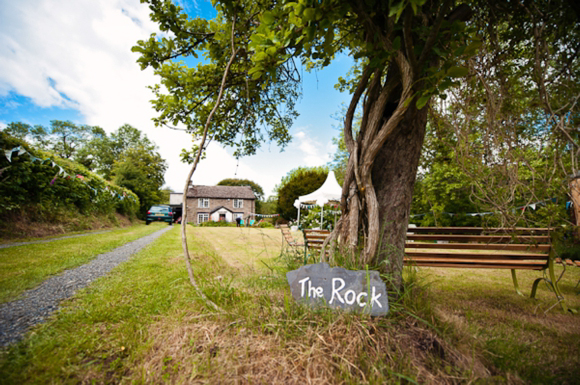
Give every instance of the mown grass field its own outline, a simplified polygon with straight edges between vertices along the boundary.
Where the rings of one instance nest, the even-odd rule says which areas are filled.
[[[575,384],[580,377],[580,317],[563,313],[555,304],[555,297],[544,287],[540,287],[538,300],[521,297],[514,292],[509,271],[442,269],[422,269],[417,273],[408,271],[406,290],[397,300],[392,300],[390,317],[374,318],[323,311],[313,311],[298,305],[291,298],[285,276],[286,269],[298,266],[288,258],[277,258],[283,245],[279,229],[190,228],[188,240],[196,276],[206,295],[225,311],[217,312],[200,300],[189,283],[181,252],[179,225],[151,245],[64,304],[63,309],[49,321],[35,328],[23,342],[2,351],[0,358],[0,382],[8,384],[35,383],[128,383],[267,384],[507,383],[511,384],[548,383]],[[580,309],[580,298],[573,287],[580,278],[580,269],[568,269],[561,285],[571,307]],[[520,287],[528,290],[537,272],[519,273]]]
[[[24,291],[36,286],[51,275],[57,274],[67,269],[77,267],[88,262],[99,254],[108,252],[118,247],[161,229],[161,223],[148,226],[141,224],[133,225],[127,228],[119,229],[104,233],[65,239],[57,239],[52,242],[17,246],[0,249],[0,303],[13,300]]]

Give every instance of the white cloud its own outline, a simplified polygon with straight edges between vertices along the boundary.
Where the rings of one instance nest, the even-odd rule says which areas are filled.
[[[303,155],[304,164],[309,167],[325,165],[330,159],[328,152],[328,145],[323,145],[317,141],[314,137],[301,130],[294,135],[294,137],[297,141],[297,146]]]
[[[136,62],[138,55],[130,51],[139,39],[148,39],[151,33],[158,32],[156,24],[149,21],[149,8],[135,0],[20,0],[16,1],[0,1],[0,61],[0,98],[11,92],[28,97],[38,106],[77,109],[85,119],[82,123],[101,126],[109,133],[127,122],[141,130],[158,145],[162,156],[168,161],[169,167],[165,175],[166,185],[180,192],[190,167],[181,163],[179,157],[182,148],[191,148],[191,137],[183,132],[155,127],[150,119],[156,115],[149,101],[154,97],[147,87],[159,81],[150,69],[142,71]],[[284,153],[279,153],[277,147],[266,145],[256,156],[242,159],[239,163],[217,144],[211,144],[207,158],[200,165],[193,179],[194,184],[212,185],[225,178],[235,177],[252,180],[261,185],[267,196],[287,172],[298,166],[319,166],[329,162],[328,144],[321,144],[308,128],[293,129],[295,140]],[[199,4],[194,1],[185,4],[199,12]]]
[[[146,87],[158,81],[151,70],[141,71],[136,62],[138,55],[130,51],[139,39],[147,39],[151,33],[158,32],[155,24],[150,21],[148,7],[133,0],[111,0],[105,1],[81,0],[56,2],[51,0],[0,2],[0,39],[5,43],[0,46],[0,96],[6,96],[11,91],[29,98],[39,107],[56,107],[77,109],[84,117],[84,123],[103,127],[109,133],[126,123],[137,127],[159,146],[161,155],[167,160],[170,166],[166,176],[166,182],[171,188],[180,189],[188,166],[179,163],[179,154],[182,148],[191,146],[191,139],[186,133],[155,127],[150,119],[156,115],[149,102],[153,95]]]

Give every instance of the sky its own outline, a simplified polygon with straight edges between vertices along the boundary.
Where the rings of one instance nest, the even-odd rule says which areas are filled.
[[[156,114],[150,103],[154,96],[147,87],[160,82],[151,69],[142,71],[136,61],[139,55],[130,51],[139,39],[146,39],[159,28],[149,19],[149,7],[136,0],[0,0],[0,118],[0,130],[8,123],[18,121],[48,127],[51,120],[69,120],[75,123],[100,126],[109,134],[124,124],[129,124],[139,129],[156,144],[161,155],[169,163],[165,178],[166,187],[178,192],[182,191],[190,166],[182,163],[179,157],[182,148],[191,148],[191,137],[184,132],[154,126],[152,119]],[[206,158],[201,162],[192,179],[195,185],[214,185],[224,178],[250,179],[262,186],[267,197],[284,176],[295,167],[326,165],[336,149],[331,138],[338,136],[338,121],[332,118],[350,98],[348,94],[339,92],[333,88],[338,76],[346,74],[352,63],[350,58],[341,55],[325,70],[309,73],[303,72],[303,96],[296,106],[300,115],[289,130],[294,140],[282,151],[273,143],[264,143],[256,155],[236,160],[232,155],[233,150],[213,142],[208,149]],[[216,14],[210,2],[205,0],[177,0],[191,17],[213,18]]]

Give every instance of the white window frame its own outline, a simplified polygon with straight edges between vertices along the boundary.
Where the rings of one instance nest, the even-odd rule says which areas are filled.
[[[210,217],[208,213],[198,213],[197,216],[197,223],[200,224],[204,222],[208,222]]]
[[[243,199],[234,199],[233,206],[235,208],[243,208]]]
[[[210,202],[209,198],[198,198],[198,208],[209,208],[210,206]]]

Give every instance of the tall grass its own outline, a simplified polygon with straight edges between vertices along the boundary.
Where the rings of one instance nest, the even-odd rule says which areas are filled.
[[[284,272],[300,263],[300,259],[287,253],[277,259],[274,246],[281,248],[280,231],[265,229],[259,232],[218,233],[208,228],[195,230],[188,241],[193,258],[195,273],[205,294],[227,312],[216,313],[196,296],[188,281],[181,255],[178,229],[175,228],[71,300],[47,323],[39,326],[21,343],[4,351],[0,357],[0,383],[166,383],[344,384],[427,383],[530,383],[541,367],[549,374],[539,378],[555,383],[570,381],[577,372],[564,358],[577,365],[579,355],[565,355],[562,348],[573,343],[580,333],[576,329],[577,319],[553,309],[546,314],[534,311],[535,306],[549,307],[551,303],[545,292],[538,301],[522,298],[502,287],[491,290],[497,281],[470,281],[471,271],[405,271],[406,283],[387,317],[371,317],[305,307],[295,302],[289,292]],[[529,348],[536,346],[536,354],[517,357],[516,353],[523,344]],[[510,333],[515,337],[502,344],[499,336]],[[248,246],[245,251],[238,246],[244,239]],[[560,346],[544,348],[556,342],[561,337]],[[506,308],[505,312],[493,312],[495,300],[495,308]],[[229,241],[234,251],[224,252]],[[543,359],[548,365],[540,366],[536,359]]]

